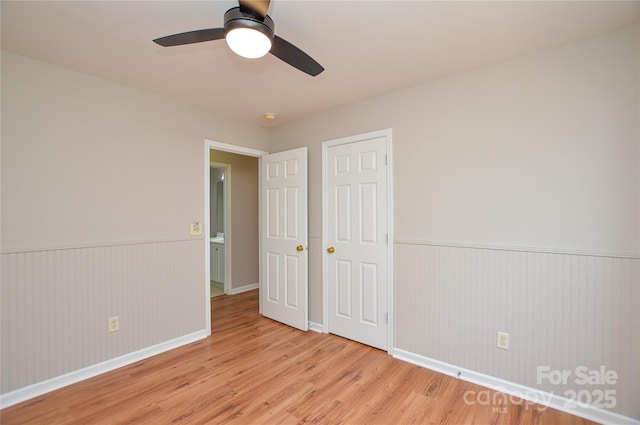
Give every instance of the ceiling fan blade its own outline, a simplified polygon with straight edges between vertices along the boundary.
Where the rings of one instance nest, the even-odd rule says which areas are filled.
[[[325,70],[318,62],[317,62],[303,51],[287,41],[276,35],[274,38],[270,53],[292,66],[312,76],[316,76]]]
[[[249,13],[263,20],[264,20],[265,16],[267,15],[270,3],[270,0],[239,0],[240,9],[242,12]]]
[[[204,29],[191,31],[167,36],[155,39],[153,41],[158,44],[165,47],[197,43],[221,39],[224,39],[224,28],[213,28],[209,29]]]

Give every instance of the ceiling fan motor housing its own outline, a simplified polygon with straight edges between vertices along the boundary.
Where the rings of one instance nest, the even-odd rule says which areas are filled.
[[[272,42],[274,38],[274,22],[268,15],[264,17],[264,21],[251,14],[241,11],[239,6],[228,10],[224,16],[224,31],[225,37],[231,30],[239,28],[249,28],[260,32],[269,38]]]

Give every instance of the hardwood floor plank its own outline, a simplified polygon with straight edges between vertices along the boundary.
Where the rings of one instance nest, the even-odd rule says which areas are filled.
[[[481,424],[591,424],[581,418],[504,397],[508,404],[497,406],[464,403],[465,391],[493,391],[395,359],[385,352],[335,336],[297,330],[258,315],[258,290],[236,295],[212,298],[212,335],[208,338],[41,396],[0,411],[0,422],[4,425],[25,424],[42,425],[59,424],[238,424]]]

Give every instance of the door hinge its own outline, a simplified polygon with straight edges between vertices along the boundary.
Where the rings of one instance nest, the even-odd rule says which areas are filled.
[[[385,319],[387,325],[389,322],[389,313],[385,313]]]
[[[389,233],[385,234],[385,244],[388,245],[389,243],[389,239],[388,234]]]
[[[388,156],[389,155],[385,154],[384,159],[384,165],[388,165]]]

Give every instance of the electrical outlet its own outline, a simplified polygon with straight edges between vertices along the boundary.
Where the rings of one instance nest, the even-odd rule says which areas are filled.
[[[108,318],[108,328],[109,332],[114,332],[119,330],[119,317],[117,316],[112,317]]]
[[[504,332],[497,332],[496,335],[496,342],[497,348],[503,349],[505,350],[509,350],[509,334]]]
[[[200,223],[196,221],[196,222],[191,223],[190,230],[190,234],[193,236],[197,236],[202,234],[202,227]]]

